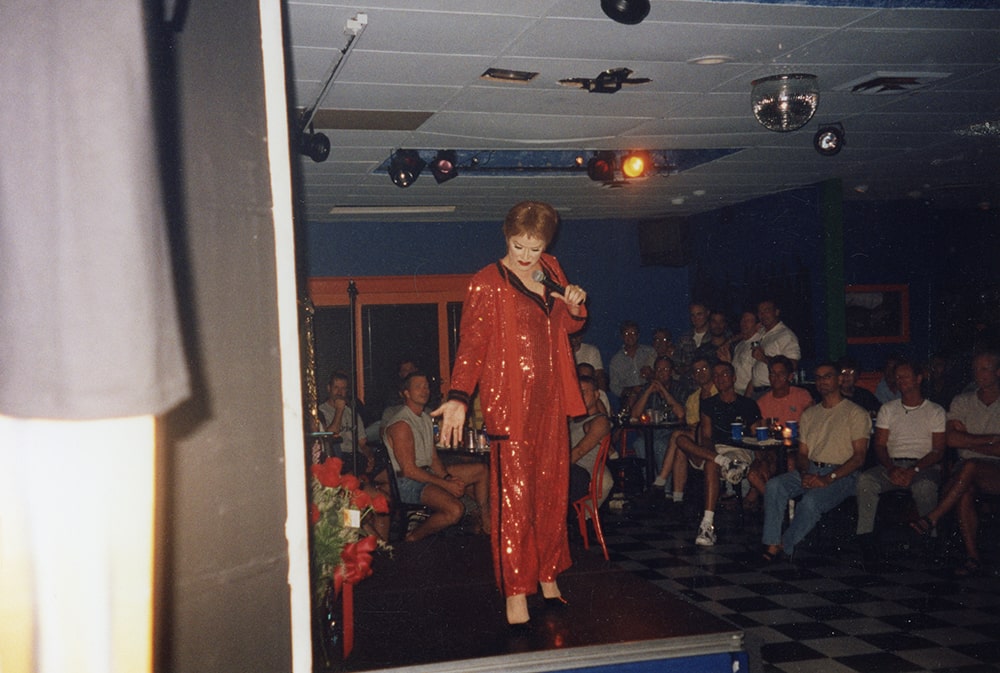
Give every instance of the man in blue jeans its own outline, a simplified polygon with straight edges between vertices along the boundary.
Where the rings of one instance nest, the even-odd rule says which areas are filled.
[[[762,540],[764,546],[763,561],[773,562],[783,553],[791,557],[795,547],[815,526],[823,515],[855,493],[858,471],[864,463],[871,432],[871,421],[869,413],[840,394],[840,370],[831,363],[823,363],[815,369],[816,387],[822,402],[803,411],[800,421],[800,439],[796,462],[797,469],[771,479],[767,482]],[[802,495],[801,502],[795,507],[795,516],[782,536],[782,524],[789,499]]]

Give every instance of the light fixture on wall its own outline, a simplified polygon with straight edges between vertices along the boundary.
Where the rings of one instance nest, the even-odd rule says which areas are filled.
[[[616,160],[614,152],[608,151],[599,151],[588,161],[587,168],[587,173],[589,178],[594,181],[605,182],[612,182],[614,179],[614,173],[616,166]]]
[[[635,178],[644,177],[653,166],[652,160],[649,154],[645,152],[629,152],[622,158],[621,169],[623,176],[627,178]]]
[[[809,74],[780,74],[759,79],[752,81],[752,110],[759,123],[770,130],[778,132],[788,132],[796,130],[807,124],[816,112],[819,99],[819,91],[816,76]]]
[[[840,152],[845,143],[845,135],[843,126],[839,123],[822,126],[815,134],[813,140],[814,147],[818,153],[824,156],[833,156]]]
[[[394,153],[389,165],[388,172],[394,184],[401,188],[409,187],[419,176],[426,163],[415,150],[404,150],[400,149]]]
[[[325,161],[328,157],[331,149],[331,145],[328,137],[321,133],[313,132],[310,128],[310,132],[301,132],[299,143],[299,151],[306,156],[310,157],[314,162],[320,163]]]
[[[640,23],[648,14],[650,10],[650,4],[649,0],[601,0],[601,7],[603,11],[607,16],[615,21],[623,24],[632,25]]]
[[[431,171],[435,179],[438,184],[448,181],[458,176],[456,153],[454,150],[439,150],[435,158],[430,164]]]

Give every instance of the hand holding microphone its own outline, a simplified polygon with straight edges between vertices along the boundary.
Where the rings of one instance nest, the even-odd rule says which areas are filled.
[[[541,283],[553,293],[562,297],[566,304],[573,308],[577,307],[585,302],[587,294],[581,287],[570,284],[564,287],[557,282],[550,278],[540,269],[536,269],[532,274],[532,279]]]

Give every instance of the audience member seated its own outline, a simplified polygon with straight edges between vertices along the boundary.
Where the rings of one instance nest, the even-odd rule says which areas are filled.
[[[726,357],[720,357],[720,353],[728,353],[733,336],[728,326],[728,320],[724,312],[711,309],[709,316],[708,339],[703,341],[696,351],[696,355],[702,355],[712,360],[719,360],[726,361]]]
[[[700,402],[700,436],[697,441],[687,436],[680,436],[677,441],[678,450],[674,462],[674,479],[675,489],[683,492],[687,479],[688,465],[705,472],[705,510],[694,542],[700,546],[713,546],[716,541],[714,525],[714,510],[719,497],[720,479],[725,477],[728,482],[738,484],[746,474],[746,469],[754,459],[748,450],[732,446],[732,423],[739,422],[745,428],[753,425],[761,418],[757,404],[752,400],[735,392],[733,380],[734,375],[731,363],[722,362],[713,366],[713,379],[719,393]]]
[[[974,357],[972,365],[973,376],[978,389],[955,396],[948,413],[946,437],[948,446],[958,449],[960,460],[953,470],[939,503],[930,513],[911,524],[916,531],[926,535],[934,529],[945,514],[957,507],[959,528],[968,558],[954,572],[959,577],[978,575],[982,570],[982,562],[978,548],[978,517],[976,498],[978,494],[1000,494],[1000,354],[993,351],[982,351]]]
[[[688,398],[682,383],[673,379],[673,362],[669,357],[661,356],[654,361],[653,378],[636,400],[631,409],[631,417],[640,419],[642,414],[649,410],[656,412],[664,420],[683,420],[685,416],[685,406],[679,401]],[[672,430],[659,428],[653,430],[653,453],[657,466],[662,466]],[[639,436],[633,444],[633,449],[639,457],[645,458],[647,449],[644,438]]]
[[[402,358],[397,362],[396,371],[396,376],[384,395],[382,400],[383,406],[383,412],[390,407],[400,407],[403,403],[403,399],[401,395],[401,386],[407,375],[420,369],[415,360],[411,358]]]
[[[892,354],[887,357],[883,370],[883,377],[877,386],[874,394],[881,404],[900,398],[900,393],[897,385],[895,371],[896,367],[902,359],[899,355]]]
[[[676,350],[671,331],[665,327],[660,327],[653,330],[653,347],[658,357],[669,357],[673,360]],[[675,370],[675,375],[679,374]]]
[[[579,380],[585,377],[593,378],[600,385],[593,366],[589,363],[581,362],[577,364],[577,375]],[[600,412],[610,416],[611,408],[611,404],[606,392],[602,389],[598,388],[597,394],[598,398],[598,407]]]
[[[387,426],[385,439],[396,478],[400,498],[403,503],[425,505],[431,512],[430,516],[415,529],[406,535],[406,541],[413,542],[460,522],[465,512],[461,497],[468,493],[478,505],[481,528],[484,533],[490,532],[488,467],[477,462],[455,464],[445,468],[435,448],[432,420],[424,408],[431,396],[428,377],[419,371],[406,376],[403,389],[404,405]]]
[[[837,364],[841,375],[841,396],[864,408],[872,416],[878,413],[881,404],[876,396],[866,388],[856,385],[859,371],[856,361],[850,358],[844,357],[839,360]]]
[[[636,392],[652,377],[652,366],[656,356],[655,350],[650,346],[639,343],[639,326],[635,321],[627,320],[621,324],[620,333],[624,345],[612,358],[610,364],[610,388],[612,393],[623,400],[627,398],[632,392]]]
[[[667,449],[660,472],[654,482],[654,486],[659,487],[667,486],[674,467],[675,457],[677,453],[677,441],[681,436],[685,436],[693,440],[696,435],[696,430],[701,420],[700,409],[701,401],[709,398],[718,392],[714,383],[710,360],[702,357],[695,359],[692,365],[692,372],[697,388],[686,397],[684,417],[687,428],[675,430],[671,433]],[[674,488],[672,492],[672,502],[679,503],[683,502],[683,490]]]
[[[600,352],[596,346],[583,342],[583,330],[569,335],[570,343],[574,353],[575,363],[578,365],[586,363],[590,365],[593,369],[594,373],[593,375],[598,384],[599,390],[604,391],[608,389],[607,375]]]
[[[587,409],[586,415],[571,420],[569,425],[570,437],[570,504],[588,494],[599,446],[603,438],[611,433],[611,425],[607,415],[598,409],[598,391],[597,382],[593,377],[585,376],[580,378],[581,393]],[[599,506],[605,501],[613,486],[613,476],[605,465]],[[569,515],[574,514],[570,508]]]
[[[357,433],[358,459],[358,473],[364,473],[372,469],[372,455],[368,446],[362,418],[360,414],[352,411],[347,399],[349,387],[347,374],[340,371],[334,371],[329,378],[327,387],[328,399],[318,407],[324,431],[333,433],[334,442],[332,443],[334,454],[343,460],[344,470],[354,472],[354,449],[355,433]],[[314,456],[313,460],[318,462],[318,456]]]
[[[871,418],[866,411],[840,395],[840,371],[831,362],[818,365],[815,371],[817,389],[822,402],[806,409],[800,419],[800,437],[795,470],[771,478],[766,485],[762,542],[765,547],[762,560],[770,563],[783,553],[792,557],[796,545],[813,529],[823,515],[854,494],[858,470],[863,466],[871,432]],[[782,535],[782,526],[789,499],[802,496],[788,529]]]
[[[740,394],[751,396],[753,390],[751,385],[753,368],[755,361],[751,353],[754,343],[759,341],[763,333],[763,329],[759,322],[756,312],[747,310],[741,314],[739,322],[739,333],[726,348],[721,349],[717,354],[719,360],[733,363],[735,373],[735,389]]]
[[[924,397],[948,409],[954,396],[961,392],[960,385],[955,380],[950,361],[944,353],[935,353],[929,360],[927,370],[925,374],[923,390]]]
[[[783,425],[789,421],[799,421],[804,410],[813,404],[813,398],[806,389],[790,385],[793,369],[792,364],[786,357],[779,355],[771,358],[769,366],[769,376],[770,388],[757,402],[764,424],[769,426],[769,419],[773,419],[777,423]],[[752,487],[744,500],[744,506],[751,509],[757,507],[764,492],[766,483],[777,471],[776,456],[774,452],[764,451],[757,454],[748,474],[748,480]],[[795,469],[793,456],[789,455],[786,471]]]
[[[693,373],[692,369],[695,358],[699,356],[698,351],[702,344],[709,339],[708,327],[709,317],[709,309],[705,304],[698,302],[692,302],[689,306],[689,316],[691,328],[683,333],[677,341],[673,359],[677,370],[688,383],[693,381]]]
[[[880,561],[875,532],[876,511],[881,493],[897,490],[910,490],[920,516],[925,516],[937,505],[941,468],[940,464],[945,448],[946,412],[941,406],[923,397],[921,391],[923,376],[914,365],[901,361],[894,370],[901,398],[885,403],[878,412],[873,443],[873,450],[878,464],[860,474],[857,485],[858,518],[856,531],[866,569],[873,572],[879,565]]]
[[[752,374],[752,383],[754,390],[751,396],[757,399],[766,391],[770,384],[767,366],[770,358],[776,355],[783,355],[791,361],[793,369],[797,368],[801,355],[799,341],[795,333],[780,320],[781,311],[773,299],[766,299],[757,305],[758,318],[764,331],[756,347],[751,350],[751,354],[755,361]]]
[[[393,417],[403,405],[402,389],[407,375],[420,369],[415,360],[408,358],[403,358],[397,362],[397,370],[396,377],[391,386],[391,390],[387,391],[383,398],[383,408],[379,423],[370,425],[366,433],[369,442],[382,441],[387,421]]]

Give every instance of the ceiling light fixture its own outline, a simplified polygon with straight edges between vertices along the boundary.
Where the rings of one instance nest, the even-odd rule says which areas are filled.
[[[824,156],[833,156],[840,152],[845,143],[845,135],[843,127],[840,123],[823,126],[815,133],[813,141],[814,147],[818,153]]]
[[[648,14],[650,10],[650,4],[649,0],[601,0],[601,7],[604,13],[610,18],[617,22],[629,25],[634,25],[640,23]]]
[[[458,176],[456,153],[454,150],[442,150],[437,153],[435,158],[430,164],[430,168],[435,179],[438,184],[448,181]]]
[[[612,182],[614,179],[614,173],[616,165],[615,156],[613,152],[607,151],[599,151],[588,161],[587,168],[587,173],[589,178],[594,181],[605,182]]]
[[[644,177],[648,171],[652,169],[652,160],[649,154],[645,152],[630,152],[623,157],[621,164],[621,170],[623,175],[627,178],[637,178]]]
[[[816,76],[809,74],[781,74],[758,79],[752,82],[752,110],[759,123],[770,130],[778,132],[788,132],[796,130],[808,123],[815,113],[818,105],[819,93]]]
[[[310,132],[302,132],[300,136],[299,147],[299,151],[303,154],[311,158],[315,163],[322,163],[328,158],[331,148],[330,140],[327,136],[321,133],[317,133],[310,130]]]
[[[521,71],[508,69],[494,68],[489,68],[480,75],[482,79],[505,82],[518,83],[524,83],[529,82],[535,78],[540,73],[531,71]]]
[[[612,94],[620,90],[623,85],[632,85],[649,83],[652,79],[643,77],[632,78],[633,71],[628,68],[623,67],[604,70],[594,78],[581,77],[561,79],[559,83],[565,86],[575,86],[590,92]]]
[[[419,176],[426,163],[415,150],[404,150],[400,149],[394,153],[390,162],[388,172],[394,184],[401,188],[409,187]]]
[[[733,58],[726,55],[715,54],[711,55],[707,55],[690,59],[686,62],[689,64],[696,65],[719,65],[732,62]]]

